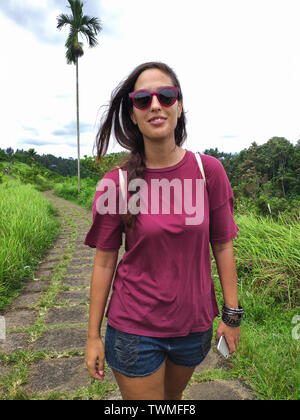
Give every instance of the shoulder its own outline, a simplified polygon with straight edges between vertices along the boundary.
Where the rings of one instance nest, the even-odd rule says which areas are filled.
[[[222,162],[220,160],[213,156],[200,153],[200,155],[206,179],[212,179],[216,177],[224,176],[224,174],[226,175]],[[194,159],[197,164],[196,158],[194,155]],[[192,152],[190,153],[194,154],[196,153]]]
[[[104,193],[108,192],[110,194],[114,192],[118,193],[119,187],[119,172],[117,167],[114,167],[105,173],[103,177],[97,182],[96,189],[94,197],[94,202]]]
[[[221,161],[215,157],[210,155],[202,154],[200,153],[201,158],[204,166],[210,171],[216,170],[217,169],[221,167],[223,167],[223,165]]]
[[[106,172],[102,179],[110,179],[116,181],[118,180],[119,176],[119,167],[115,167]]]
[[[96,188],[92,205],[93,212],[94,218],[95,216],[97,203],[101,196],[105,196],[105,200],[110,199],[114,203],[118,201],[119,181],[119,172],[116,166],[105,173],[103,177],[98,181]]]
[[[110,184],[111,183],[115,184],[118,188],[119,184],[119,169],[118,167],[114,167],[105,173],[103,177],[98,181],[97,186],[97,191],[99,188],[99,186],[105,186]]]

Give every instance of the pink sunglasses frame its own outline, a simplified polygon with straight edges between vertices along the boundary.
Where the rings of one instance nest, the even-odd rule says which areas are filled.
[[[149,109],[152,103],[152,99],[154,95],[156,96],[160,104],[164,107],[169,107],[173,106],[177,99],[178,98],[179,88],[178,88],[174,86],[164,86],[154,92],[151,92],[145,89],[138,90],[133,92],[129,93],[129,97],[132,101],[133,106],[138,109],[140,110],[144,110]],[[137,93],[141,93],[142,92],[146,92],[151,96],[151,100],[146,108],[141,108],[136,105],[134,101],[134,98]],[[159,93],[166,88],[171,90],[174,91],[175,95],[174,100],[171,105],[166,105],[162,103],[159,99]]]

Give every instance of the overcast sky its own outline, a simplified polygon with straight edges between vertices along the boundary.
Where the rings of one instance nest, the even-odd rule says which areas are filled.
[[[284,136],[295,145],[300,136],[300,0],[185,0],[84,0],[84,14],[99,17],[104,29],[98,37],[99,45],[90,50],[85,42],[84,55],[79,62],[81,144],[81,157],[96,155],[94,144],[104,104],[108,103],[112,91],[137,65],[147,61],[164,61],[174,69],[181,83],[187,120],[188,139],[183,147],[193,151],[203,151],[210,147],[233,153],[249,147],[254,140],[261,145],[274,136]],[[1,110],[1,125],[0,148],[27,149],[33,148],[40,154],[50,154],[63,157],[77,157],[76,121],[76,91],[75,66],[66,64],[64,44],[69,30],[57,31],[56,18],[61,13],[70,13],[67,0],[0,0],[1,64],[0,68]],[[108,152],[117,152],[123,150],[112,140]]]

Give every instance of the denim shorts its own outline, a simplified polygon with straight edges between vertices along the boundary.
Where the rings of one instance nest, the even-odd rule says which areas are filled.
[[[107,363],[110,368],[119,372],[129,377],[140,377],[149,375],[158,370],[167,358],[176,365],[190,368],[199,365],[205,358],[211,347],[213,331],[213,327],[204,332],[200,332],[192,333],[186,336],[166,338],[162,337],[151,337],[122,332],[114,328],[107,324],[105,339],[105,355]]]

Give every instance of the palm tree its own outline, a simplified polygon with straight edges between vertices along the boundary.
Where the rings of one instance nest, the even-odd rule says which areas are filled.
[[[66,6],[71,9],[72,13],[71,15],[61,14],[57,17],[57,29],[60,29],[66,25],[69,25],[70,29],[69,35],[66,41],[65,45],[67,49],[66,54],[67,64],[76,64],[76,94],[77,116],[77,137],[78,159],[78,195],[80,192],[80,162],[79,117],[79,94],[78,71],[78,58],[84,54],[83,47],[83,43],[79,42],[78,35],[84,35],[88,43],[89,47],[94,47],[98,44],[96,36],[102,29],[100,21],[96,18],[83,15],[83,3],[79,0],[68,0],[69,6]]]
[[[32,148],[30,149],[29,149],[26,153],[29,163],[31,163],[35,162],[35,157],[37,154],[37,152]]]

